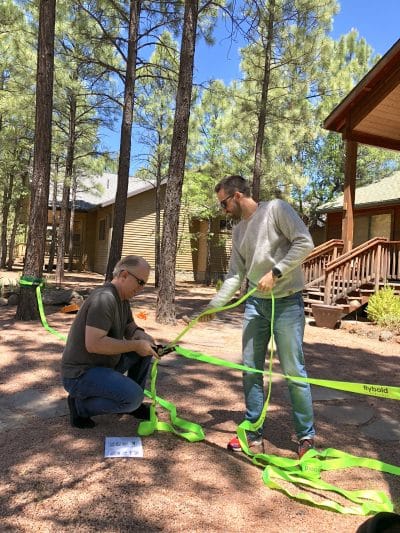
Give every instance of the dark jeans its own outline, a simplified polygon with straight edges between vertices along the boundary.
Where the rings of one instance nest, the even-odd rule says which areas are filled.
[[[77,378],[63,378],[64,389],[75,399],[76,410],[81,417],[89,417],[102,414],[115,413],[128,413],[138,408],[143,401],[145,384],[152,357],[141,357],[133,351],[122,355],[118,364],[114,369],[103,367],[93,367]],[[127,370],[128,376],[123,375]]]

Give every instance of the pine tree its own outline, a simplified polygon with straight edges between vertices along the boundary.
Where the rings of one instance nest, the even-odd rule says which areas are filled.
[[[39,28],[37,74],[36,99],[35,144],[33,166],[32,189],[28,236],[23,276],[26,277],[41,278],[44,258],[44,253],[50,178],[52,109],[53,93],[54,45],[55,22],[56,0],[41,0],[39,6]],[[39,315],[36,303],[35,291],[28,287],[21,287],[21,291],[15,319],[22,320],[38,319]]]
[[[185,167],[191,101],[198,11],[198,0],[185,0],[185,9],[182,36],[178,82],[173,133],[164,211],[164,223],[162,241],[162,253],[160,265],[160,287],[157,299],[156,319],[162,323],[175,323],[175,272],[180,201]]]

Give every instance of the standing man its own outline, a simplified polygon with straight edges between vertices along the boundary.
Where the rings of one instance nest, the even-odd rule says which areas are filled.
[[[152,356],[158,357],[152,347],[154,340],[135,324],[130,307],[129,300],[142,290],[147,282],[151,267],[142,257],[130,255],[121,259],[114,269],[112,281],[92,292],[79,311],[70,330],[62,358],[62,379],[64,387],[69,394],[68,401],[71,426],[81,428],[91,428],[95,426],[92,416],[110,413],[128,413],[140,419],[149,419],[149,406],[142,403],[144,396],[144,388]]]
[[[278,199],[257,204],[251,197],[249,184],[243,177],[234,175],[222,179],[215,188],[221,208],[232,217],[240,221],[233,229],[231,258],[229,272],[220,290],[209,304],[208,308],[220,307],[229,302],[246,276],[251,289],[257,286],[257,292],[246,300],[243,326],[242,343],[243,365],[263,371],[270,337],[272,303],[271,290],[275,298],[274,335],[281,367],[285,375],[307,377],[302,347],[305,321],[302,291],[304,286],[301,263],[314,247],[312,239],[304,223],[289,204]],[[298,454],[300,459],[307,450],[314,446],[313,408],[309,384],[287,380],[298,444]],[[253,423],[259,419],[264,402],[263,374],[244,372],[243,381],[246,408],[245,419]],[[256,433],[247,432],[248,447],[256,452],[263,451],[262,428]],[[235,451],[242,450],[236,435],[228,444],[228,449]],[[206,315],[203,319],[207,320],[213,315]]]

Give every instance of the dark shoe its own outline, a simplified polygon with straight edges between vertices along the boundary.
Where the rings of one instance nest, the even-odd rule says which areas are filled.
[[[298,455],[299,459],[301,459],[305,453],[309,450],[314,448],[314,439],[312,438],[306,438],[301,440],[298,444]]]
[[[260,453],[264,453],[264,448],[263,441],[262,437],[247,437],[247,444],[251,452],[255,454]],[[231,439],[227,445],[227,449],[234,452],[238,452],[242,451],[241,445],[237,436],[236,436]]]
[[[75,401],[71,396],[68,396],[67,400],[70,413],[70,423],[72,427],[83,429],[91,428],[95,427],[95,422],[89,417],[80,417],[76,410]]]
[[[129,413],[131,415],[140,420],[150,420],[150,405],[148,404],[142,403],[137,409]]]
[[[356,531],[356,533],[371,533],[396,532],[400,531],[400,514],[389,512],[379,512],[374,516],[363,522]]]

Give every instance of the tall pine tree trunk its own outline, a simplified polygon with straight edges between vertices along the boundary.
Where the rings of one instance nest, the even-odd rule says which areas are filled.
[[[57,261],[55,278],[58,285],[62,284],[64,280],[64,262],[67,231],[70,191],[73,173],[73,169],[75,154],[76,130],[76,96],[72,93],[70,93],[68,98],[69,104],[69,123],[68,142],[66,160],[65,177],[58,233]]]
[[[112,236],[108,261],[106,272],[106,280],[111,280],[115,265],[121,257],[122,252],[129,176],[131,151],[131,142],[133,115],[136,72],[137,48],[137,44],[139,29],[139,23],[141,4],[141,0],[131,0],[130,5],[130,13],[128,43],[128,49],[125,82],[123,113],[121,128],[120,150],[118,172],[118,179],[114,211]]]
[[[156,180],[155,199],[155,265],[155,287],[158,288],[160,279],[160,268],[161,246],[161,184],[162,178],[161,171],[162,165],[160,155],[158,153],[157,170]]]
[[[69,257],[68,266],[68,271],[72,273],[73,267],[73,237],[74,233],[73,230],[75,219],[75,206],[76,202],[77,184],[77,180],[74,174],[72,181],[72,187],[71,208],[69,226],[69,242],[68,259]]]
[[[184,20],[181,47],[179,74],[173,132],[168,177],[164,207],[164,218],[162,242],[162,252],[160,264],[160,287],[157,300],[156,318],[158,322],[166,324],[175,323],[176,314],[175,309],[175,274],[180,203],[185,166],[193,79],[193,71],[198,13],[198,0],[185,0]]]
[[[5,268],[7,260],[7,236],[8,220],[10,211],[10,207],[13,190],[14,179],[13,178],[13,173],[11,172],[5,182],[3,190],[3,200],[2,213],[1,234],[0,243],[1,251],[0,264],[0,268]]]
[[[49,253],[49,257],[47,269],[47,272],[51,273],[53,269],[54,265],[54,261],[56,249],[57,239],[57,199],[58,183],[56,178],[53,185],[52,206],[52,220],[51,241]],[[58,177],[58,168],[56,168],[56,177]]]
[[[260,186],[262,171],[262,162],[267,110],[268,93],[269,89],[271,65],[271,57],[273,37],[273,31],[275,11],[275,0],[270,0],[269,5],[269,12],[267,26],[267,35],[262,38],[265,54],[262,86],[260,104],[258,114],[258,125],[255,149],[255,153],[253,171],[253,182],[252,187],[253,199],[258,203],[260,195]]]
[[[70,195],[70,184],[69,179],[66,175],[64,180],[62,198],[60,209],[60,214],[57,235],[57,258],[55,276],[56,284],[60,286],[64,280],[64,268],[65,248],[67,228],[68,218],[68,210]]]
[[[33,172],[31,192],[29,227],[23,277],[42,278],[47,220],[51,156],[51,143],[53,92],[54,46],[56,0],[40,0],[39,9],[39,37],[38,41],[35,132]],[[16,320],[25,320],[38,319],[39,315],[34,287],[22,286],[16,313]]]
[[[20,220],[23,203],[23,198],[21,195],[17,200],[15,204],[15,210],[13,223],[12,230],[10,236],[8,248],[8,253],[7,270],[12,271],[13,266],[14,262],[14,251],[16,236]]]

